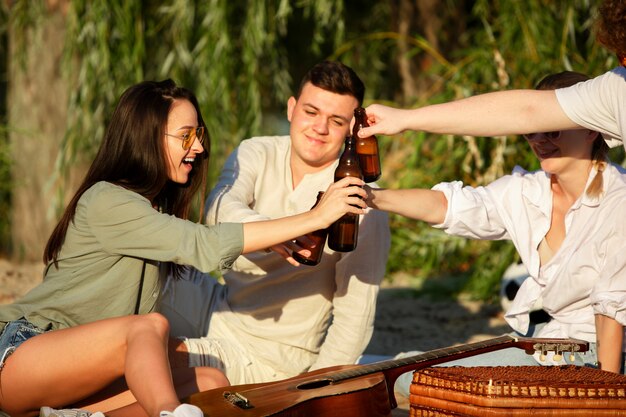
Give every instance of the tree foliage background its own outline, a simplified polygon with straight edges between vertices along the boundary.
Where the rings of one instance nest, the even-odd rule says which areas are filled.
[[[340,60],[356,69],[367,85],[366,104],[374,101],[404,107],[421,106],[499,89],[531,88],[542,76],[567,69],[597,75],[617,64],[615,58],[594,42],[593,21],[598,2],[589,0],[262,0],[235,1],[219,0],[13,0],[0,3],[0,171],[0,219],[10,219],[13,172],[11,168],[12,126],[7,117],[7,65],[11,60],[22,61],[40,25],[52,13],[63,13],[67,27],[60,75],[66,81],[68,94],[66,129],[54,172],[49,181],[58,185],[61,196],[74,191],[65,187],[68,170],[79,157],[88,159],[94,155],[116,100],[126,87],[141,80],[170,78],[196,92],[211,136],[210,186],[214,183],[224,160],[242,139],[255,135],[276,133],[284,127],[285,103],[308,68],[322,59]],[[430,187],[440,181],[459,179],[471,185],[481,185],[509,172],[517,164],[533,170],[539,166],[523,140],[517,137],[482,138],[441,136],[412,132],[391,138],[380,137],[383,154],[383,187]],[[451,291],[469,291],[480,298],[493,298],[502,272],[517,256],[508,242],[479,242],[449,237],[420,223],[392,215],[392,254],[388,266],[389,276],[402,271],[417,280],[453,274],[470,278]],[[7,221],[0,220],[0,240],[3,253],[10,254],[14,246]],[[64,205],[62,196],[47,208],[59,214]],[[9,39],[17,45],[11,57],[6,53]],[[617,150],[612,159],[623,162],[623,154]]]

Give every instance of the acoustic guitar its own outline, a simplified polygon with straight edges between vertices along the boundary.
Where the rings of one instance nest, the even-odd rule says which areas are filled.
[[[183,400],[201,408],[207,417],[255,417],[270,416],[293,417],[349,417],[353,416],[376,417],[390,417],[392,409],[397,406],[394,394],[394,383],[401,374],[452,360],[512,347],[524,349],[530,354],[536,352],[553,352],[557,355],[561,355],[565,352],[587,352],[588,342],[572,339],[546,339],[518,338],[507,335],[479,342],[429,351],[418,355],[405,358],[388,360],[365,365],[347,365],[335,366],[306,373],[280,381],[223,387],[195,394]]]

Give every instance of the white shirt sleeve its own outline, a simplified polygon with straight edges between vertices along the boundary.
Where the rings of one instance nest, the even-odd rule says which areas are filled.
[[[590,80],[582,82],[570,87],[555,90],[558,102],[563,110],[570,119],[582,127],[601,132],[608,145],[612,147],[623,145],[623,140],[626,130],[626,68],[620,66],[611,71]]]
[[[499,211],[495,203],[492,189],[498,189],[497,185],[491,183],[490,188],[465,186],[459,181],[438,184],[432,189],[443,192],[448,201],[448,209],[443,223],[433,226],[444,230],[449,234],[474,239],[483,239],[496,240],[508,238],[508,233]]]
[[[207,200],[206,224],[212,225],[224,222],[246,222],[270,220],[270,216],[265,216],[250,208],[254,201],[254,194],[259,174],[263,172],[263,167],[258,165],[262,164],[265,158],[259,156],[256,152],[262,152],[262,147],[254,147],[251,142],[244,141],[229,156],[222,170],[217,184],[211,192]]]
[[[600,277],[592,291],[590,298],[594,313],[604,315],[614,319],[626,327],[626,242],[622,241],[618,247],[610,248],[612,254],[606,261],[600,273]]]

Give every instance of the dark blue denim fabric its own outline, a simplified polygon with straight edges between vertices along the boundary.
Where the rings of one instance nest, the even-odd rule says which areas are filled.
[[[44,331],[26,320],[24,318],[7,323],[0,334],[0,370],[4,365],[6,359],[14,352],[17,347],[30,338],[43,333]]]

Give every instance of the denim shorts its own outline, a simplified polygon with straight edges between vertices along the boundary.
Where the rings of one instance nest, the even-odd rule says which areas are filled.
[[[7,358],[14,352],[16,348],[28,339],[43,333],[44,331],[23,318],[7,323],[0,334],[0,370],[2,369]]]

